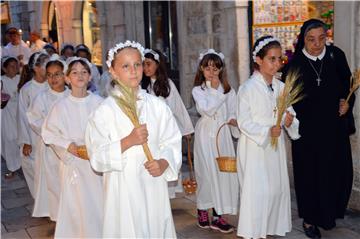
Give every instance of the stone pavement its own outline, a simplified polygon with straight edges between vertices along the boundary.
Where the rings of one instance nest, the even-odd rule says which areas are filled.
[[[31,215],[34,202],[27,187],[24,177],[19,171],[14,178],[7,180],[3,178],[6,166],[2,160],[1,195],[1,238],[53,238],[55,224],[46,218],[32,218]],[[237,238],[235,232],[230,234],[223,234],[219,232],[215,232],[209,229],[202,229],[196,226],[196,204],[195,195],[187,196],[184,194],[177,194],[177,198],[172,200],[172,210],[178,238],[180,239],[191,238],[212,238],[220,239]],[[360,239],[360,213],[348,211],[345,220],[338,220],[338,227],[330,232],[322,231],[323,238],[340,239]],[[293,227],[292,231],[282,238],[295,239],[305,239],[301,226],[302,220],[297,217],[296,203],[292,201]],[[232,225],[237,225],[237,216],[225,216]],[[186,165],[183,165],[183,172],[184,178],[189,174]]]

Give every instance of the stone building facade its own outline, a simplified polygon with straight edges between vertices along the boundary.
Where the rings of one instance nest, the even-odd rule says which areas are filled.
[[[191,91],[194,77],[197,67],[199,50],[213,48],[224,53],[230,83],[235,89],[248,78],[250,73],[249,34],[251,27],[248,22],[248,1],[230,1],[208,2],[180,1],[175,3],[176,5],[178,64],[178,83],[181,95],[186,106],[190,108],[193,106]],[[83,43],[84,39],[82,12],[84,3],[80,1],[10,1],[10,8],[12,19],[11,25],[24,29],[23,39],[27,39],[30,30],[39,31],[43,37],[47,37],[49,33],[49,18],[51,6],[55,6],[57,24],[58,40],[60,44],[65,42],[76,44]],[[144,3],[140,1],[96,1],[103,62],[105,62],[106,51],[116,43],[127,39],[136,40],[143,44],[146,43],[146,24]],[[334,28],[334,43],[345,51],[351,69],[360,68],[360,2],[354,1],[336,1],[334,9],[335,15]],[[354,110],[356,124],[358,131],[351,138],[353,154],[354,174],[354,183],[350,207],[360,211],[360,95],[359,91]],[[291,160],[288,165],[291,169]],[[107,67],[103,63],[103,68]]]

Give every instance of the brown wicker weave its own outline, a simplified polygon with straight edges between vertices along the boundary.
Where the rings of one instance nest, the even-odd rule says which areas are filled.
[[[191,147],[190,140],[188,137],[187,139],[188,155],[187,153],[189,168],[190,178],[187,178],[182,181],[183,187],[186,194],[188,195],[196,193],[197,187],[197,183],[194,176],[193,170],[193,166],[191,156]]]
[[[218,139],[220,131],[227,123],[224,123],[218,130],[216,137],[216,145],[218,156],[216,159],[218,164],[219,170],[222,172],[227,172],[232,173],[237,172],[236,162],[236,158],[235,157],[225,156],[220,156],[219,146],[218,143],[219,139]]]

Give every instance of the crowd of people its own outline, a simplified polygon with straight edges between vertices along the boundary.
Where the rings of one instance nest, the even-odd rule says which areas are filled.
[[[33,217],[47,217],[56,222],[55,238],[68,238],[177,238],[169,200],[176,197],[176,192],[181,192],[182,138],[194,139],[194,167],[197,184],[196,201],[199,228],[227,233],[236,229],[223,218],[225,214],[238,215],[237,236],[245,238],[265,238],[270,235],[285,236],[292,228],[291,203],[285,137],[291,138],[295,189],[299,215],[303,220],[304,234],[310,238],[321,238],[319,227],[329,230],[335,227],[337,218],[343,218],[352,189],[352,162],[349,135],[355,132],[352,109],[356,97],[345,100],[349,90],[351,73],[344,54],[339,48],[326,44],[326,25],[318,20],[312,19],[305,22],[301,30],[293,59],[284,67],[282,61],[283,50],[280,41],[272,36],[263,36],[256,41],[252,50],[253,74],[236,91],[229,85],[224,55],[212,48],[200,53],[192,93],[199,119],[194,127],[174,82],[168,78],[164,55],[157,49],[144,49],[142,45],[134,41],[121,42],[108,51],[106,63],[108,70],[101,75],[95,65],[91,63],[91,52],[86,45],[63,44],[59,53],[53,45],[41,42],[39,34],[31,34],[33,44],[30,49],[22,40],[17,28],[9,28],[6,33],[10,42],[2,49],[1,64],[2,68],[1,85],[2,100],[1,121],[1,156],[5,160],[8,171],[4,177],[9,180],[21,168],[34,200]],[[303,99],[286,109],[284,115],[278,115],[278,97],[283,90],[286,76],[295,70],[300,72],[298,81],[302,83]],[[236,158],[237,173],[221,172],[215,158],[221,155]],[[234,146],[233,138],[238,138],[237,150]],[[273,146],[272,139],[277,139],[277,147]]]

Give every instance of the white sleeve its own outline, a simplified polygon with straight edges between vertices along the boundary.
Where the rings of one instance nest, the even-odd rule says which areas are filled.
[[[30,106],[30,107],[26,114],[30,126],[35,133],[41,137],[41,128],[44,120],[46,116],[46,111],[44,103],[45,103],[42,97],[42,94],[36,97]]]
[[[234,90],[232,88],[227,94],[226,104],[227,108],[227,122],[228,122],[232,119],[236,119],[236,94]],[[238,138],[240,137],[240,132],[238,127],[236,127],[229,125],[229,128],[233,137]]]
[[[27,88],[22,88],[20,91],[19,95],[18,106],[18,110],[17,114],[18,120],[17,124],[18,130],[18,142],[20,146],[24,144],[28,144],[30,145],[32,144],[30,131],[31,129],[26,116],[26,113],[30,103],[30,97],[27,91]]]
[[[270,126],[265,126],[260,124],[253,121],[251,114],[251,107],[250,100],[246,87],[240,87],[237,98],[238,105],[237,106],[237,119],[238,125],[242,133],[243,133],[257,144],[260,146],[265,147],[270,141]]]
[[[177,180],[179,171],[181,167],[182,161],[181,142],[182,136],[170,108],[165,105],[165,106],[161,113],[162,113],[160,120],[158,124],[159,132],[159,147],[160,151],[159,154],[159,158],[165,159],[168,162],[169,166],[166,170],[163,175],[167,181],[172,181]]]
[[[102,105],[93,112],[89,118],[88,123],[86,128],[85,139],[86,146],[90,160],[91,165],[94,170],[100,172],[119,171],[123,171],[126,165],[127,158],[127,154],[128,150],[122,153],[121,146],[121,138],[111,139],[111,131],[116,129],[112,129],[111,126],[116,124],[114,118],[112,117],[113,113],[111,107],[106,105]]]
[[[194,132],[194,128],[187,110],[176,87],[174,83],[169,79],[169,83],[171,88],[170,95],[166,98],[166,102],[167,104],[170,108],[173,113],[182,135],[186,135],[190,134]]]
[[[202,115],[206,115],[210,117],[214,116],[214,115],[218,109],[219,109],[226,99],[226,95],[220,92],[215,89],[211,88],[207,90],[202,90],[201,87],[196,87],[192,89],[192,94],[196,104],[196,108],[199,114]]]

